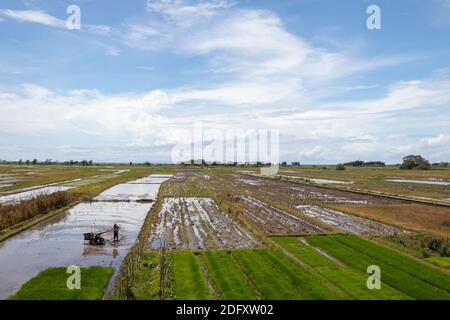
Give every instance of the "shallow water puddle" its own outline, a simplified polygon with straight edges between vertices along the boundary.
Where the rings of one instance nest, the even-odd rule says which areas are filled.
[[[130,182],[126,183],[129,184],[160,184],[168,180],[173,176],[171,175],[154,175],[147,177],[143,178]]]
[[[384,181],[406,183],[426,184],[433,185],[439,185],[450,186],[450,182],[441,181],[431,180],[427,180],[401,179],[388,179]]]
[[[312,205],[299,205],[295,207],[299,209],[306,215],[315,218],[329,225],[338,227],[352,234],[379,235],[409,233],[408,231],[368,219],[347,214],[339,211]]]
[[[345,181],[333,180],[327,179],[309,178],[304,178],[305,180],[314,182],[320,184],[351,184],[354,182],[352,181]]]

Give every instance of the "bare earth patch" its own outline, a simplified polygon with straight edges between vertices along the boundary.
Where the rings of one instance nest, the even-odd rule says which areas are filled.
[[[179,198],[165,198],[163,204],[162,208],[158,214],[158,221],[154,224],[152,234],[149,239],[149,246],[154,249],[164,247],[168,249],[181,249],[185,248],[196,249],[246,248],[260,246],[260,242],[254,238],[254,236],[229,214],[222,211],[211,198],[181,197]]]
[[[292,213],[284,211],[269,204],[249,196],[239,197],[243,206],[243,213],[249,222],[256,228],[268,234],[293,234],[316,233],[322,233],[331,231],[329,229]]]

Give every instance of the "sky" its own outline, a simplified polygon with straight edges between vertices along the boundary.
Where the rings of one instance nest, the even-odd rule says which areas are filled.
[[[190,134],[197,125],[226,134],[270,130],[279,133],[279,161],[298,161],[311,164],[335,163],[358,160],[398,163],[408,154],[420,154],[433,162],[450,160],[450,0],[348,0],[344,1],[322,0],[147,0],[114,1],[98,0],[1,0],[0,5],[0,159],[13,160],[23,159],[88,160],[111,162],[133,161],[172,162],[174,148],[199,138]],[[70,30],[66,27],[67,7],[76,4],[80,9],[81,29]],[[370,15],[366,10],[371,4],[380,7],[381,29],[369,29],[366,22]],[[206,145],[213,140],[207,134],[202,134]]]

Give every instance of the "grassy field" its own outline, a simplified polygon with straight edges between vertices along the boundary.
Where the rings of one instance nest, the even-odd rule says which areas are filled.
[[[331,236],[309,236],[305,238],[311,245],[319,247],[345,263],[346,265],[366,273],[368,265],[376,265],[380,267],[382,271],[382,282],[416,299],[450,299],[448,288],[449,275],[441,271],[408,257],[399,254],[386,248],[370,243],[369,241],[354,237],[333,235]]]
[[[69,290],[66,283],[69,276],[66,272],[66,268],[50,268],[40,272],[37,276],[26,282],[16,294],[9,299],[14,300],[98,300],[102,299],[105,290],[114,271],[112,267],[106,267],[92,266],[94,267],[81,268],[81,287],[78,291],[77,289]]]
[[[229,253],[225,251],[205,251],[202,255],[203,259],[207,265],[209,274],[219,294],[221,299],[228,300],[250,300],[257,299],[258,295],[255,289],[252,285],[250,281],[240,269],[235,262]]]
[[[446,186],[405,182],[401,183],[397,182],[385,181],[389,179],[416,179],[420,180],[433,179],[441,179],[444,181],[450,181],[450,168],[434,168],[430,170],[400,170],[398,166],[389,166],[378,168],[346,166],[346,170],[335,170],[335,166],[303,166],[299,167],[280,167],[280,175],[308,178],[328,179],[341,181],[352,182],[351,184],[342,185],[334,184],[336,186],[348,188],[354,190],[366,190],[395,195],[402,195],[416,197],[422,197],[434,199],[450,199],[450,186]]]
[[[393,299],[410,299],[409,296],[387,285],[383,285],[381,290],[369,290],[366,284],[367,274],[353,268],[340,264],[309,246],[298,239],[294,237],[276,237],[272,239],[275,241],[300,260],[312,267],[315,271],[336,285],[354,299],[368,300]]]
[[[261,250],[237,250],[232,253],[244,271],[251,279],[266,299],[339,299],[347,297],[340,290],[336,290],[331,286],[329,282],[308,271],[284,254],[276,250],[263,249]]]
[[[191,251],[178,251],[170,254],[173,265],[173,274],[174,298],[181,300],[192,300],[211,299],[212,295],[208,287],[208,284],[203,272],[202,268],[196,256]]]
[[[450,257],[439,257],[435,256],[433,257],[429,257],[424,260],[439,267],[443,268],[450,269]]]

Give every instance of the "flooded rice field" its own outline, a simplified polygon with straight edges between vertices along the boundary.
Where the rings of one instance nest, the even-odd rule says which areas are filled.
[[[327,179],[309,178],[304,178],[306,182],[307,181],[311,181],[315,183],[322,184],[351,184],[354,182],[352,181],[347,181],[333,180]]]
[[[153,226],[153,232],[149,239],[149,246],[153,249],[164,247],[168,249],[181,249],[185,248],[196,249],[246,248],[260,246],[260,242],[231,215],[222,211],[211,198],[183,197],[181,198],[166,198],[164,199],[162,208],[158,214],[158,220]]]
[[[49,267],[66,267],[73,264],[81,266],[99,265],[112,266],[117,270],[130,247],[134,244],[144,221],[154,202],[144,202],[130,201],[130,199],[141,200],[143,194],[151,194],[153,198],[157,193],[160,185],[156,184],[147,185],[127,184],[128,188],[117,190],[117,186],[105,191],[107,200],[111,199],[115,201],[96,201],[80,203],[63,213],[44,221],[29,229],[0,243],[0,299],[4,299],[17,291],[22,284],[41,271]],[[94,232],[105,232],[106,246],[92,246],[83,239],[83,233]],[[118,244],[112,242],[112,226],[117,223],[120,228]],[[136,197],[132,192],[137,192]]]
[[[388,179],[384,181],[392,182],[405,183],[409,183],[424,184],[433,185],[450,186],[450,182],[435,180],[434,179],[424,180],[404,179]]]
[[[88,179],[77,178],[70,180],[57,182],[40,185],[33,186],[17,189],[6,191],[0,193],[2,195],[18,195],[19,197],[19,194],[24,193],[28,191],[37,190],[35,191],[41,190],[48,193],[44,193],[44,194],[48,194],[60,191],[64,191],[65,190],[60,190],[51,192],[48,190],[52,190],[51,188],[47,190],[42,190],[49,187],[57,186],[66,187],[71,187],[71,183],[76,183]],[[39,191],[38,193],[32,193],[33,197],[39,195]],[[18,202],[29,199],[31,198],[24,198],[19,201],[15,201]],[[0,203],[2,203],[1,198],[3,197],[0,197]]]
[[[361,235],[372,235],[376,236],[407,233],[411,233],[409,231],[381,223],[368,219],[347,214],[339,211],[312,205],[300,205],[296,207],[301,210],[306,215],[317,219],[329,225],[337,227],[349,233]]]
[[[239,202],[243,209],[242,213],[247,218],[245,219],[257,229],[264,232],[266,234],[297,234],[322,233],[332,231],[330,229],[293,213],[282,210],[269,204],[249,196],[243,196],[238,198]]]
[[[151,175],[151,176],[130,182],[117,185],[101,193],[101,194],[94,198],[94,200],[99,201],[155,201],[159,190],[160,184],[165,181],[171,178],[171,175]]]
[[[160,184],[168,180],[173,176],[171,175],[151,175],[153,176],[143,178],[130,182],[126,183],[129,184]]]
[[[0,204],[11,204],[18,203],[22,201],[29,200],[38,196],[44,195],[48,195],[54,193],[68,190],[73,188],[71,187],[55,186],[53,187],[44,187],[27,191],[12,194],[0,197]]]
[[[153,201],[156,199],[159,188],[159,184],[139,184],[123,183],[115,186],[105,191],[96,197],[95,196],[94,200],[99,201]]]
[[[371,204],[380,204],[401,203],[397,200],[362,194],[340,190],[325,188],[317,186],[274,179],[267,179],[251,176],[238,175],[234,180],[234,181],[249,185],[250,192],[254,186],[258,186],[257,192],[269,194],[269,192],[275,190],[281,193],[291,201],[296,199],[299,200],[311,200],[326,203],[335,203],[360,205]]]
[[[351,181],[347,181],[335,180],[327,179],[311,178],[298,176],[282,175],[277,175],[280,177],[284,178],[301,180],[305,182],[311,182],[319,184],[352,184],[355,182]]]
[[[50,219],[12,238],[0,243],[0,299],[4,299],[18,290],[22,284],[42,270],[49,267],[74,265],[85,266],[94,265],[119,266],[126,253],[135,240],[146,216],[152,205],[151,203],[92,202],[79,204],[63,214]],[[112,236],[111,231],[104,235],[109,244],[103,246],[92,246],[84,244],[83,233],[92,232],[99,232],[111,229],[115,222],[120,226],[120,245],[114,245],[110,243]]]

